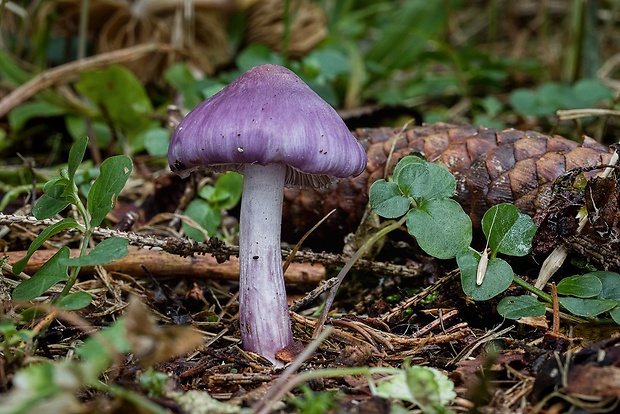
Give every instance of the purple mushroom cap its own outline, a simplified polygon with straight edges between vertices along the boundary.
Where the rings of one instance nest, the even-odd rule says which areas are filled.
[[[261,164],[279,163],[287,165],[286,184],[319,187],[329,184],[333,179],[359,175],[365,169],[367,158],[364,149],[351,133],[336,111],[290,70],[278,65],[266,64],[252,68],[219,92],[199,105],[179,124],[172,137],[169,148],[168,159],[172,170],[183,177],[200,168],[209,168],[220,171],[239,170],[241,164]]]

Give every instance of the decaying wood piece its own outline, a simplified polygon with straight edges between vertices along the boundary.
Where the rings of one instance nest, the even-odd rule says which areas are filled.
[[[550,136],[531,131],[499,130],[488,128],[438,123],[430,125],[412,127],[402,131],[390,128],[360,129],[354,132],[368,151],[368,168],[358,177],[342,180],[324,190],[300,189],[288,189],[285,193],[283,232],[293,240],[335,207],[338,211],[324,224],[317,235],[322,239],[341,240],[347,233],[354,232],[362,217],[368,200],[368,189],[373,182],[390,174],[399,159],[407,155],[420,154],[430,161],[441,162],[455,175],[457,182],[457,200],[470,215],[476,227],[479,223],[484,213],[489,207],[503,202],[512,203],[530,216],[548,205],[554,180],[570,169],[606,164],[611,156],[611,150],[588,137],[582,144],[559,136]],[[388,157],[393,147],[394,152],[388,163]]]
[[[230,280],[239,280],[239,267],[238,258],[233,256],[223,263],[219,263],[215,257],[208,255],[197,255],[189,257],[182,257],[160,250],[141,249],[133,246],[129,246],[129,254],[123,258],[103,265],[106,270],[134,275],[146,275],[146,271],[157,278],[204,278]],[[292,263],[287,270],[284,276],[287,287],[302,287],[315,286],[325,279],[325,268],[322,264]],[[33,255],[23,272],[32,275],[56,252],[51,250],[38,250]],[[12,265],[26,255],[26,251],[16,251],[5,253],[9,256],[8,264]],[[71,257],[76,257],[79,253],[79,249],[71,249]],[[82,271],[87,273],[93,271],[93,267],[83,267]]]

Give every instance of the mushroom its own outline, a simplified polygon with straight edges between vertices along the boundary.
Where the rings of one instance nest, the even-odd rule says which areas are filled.
[[[222,90],[199,105],[180,122],[171,139],[168,155],[171,170],[184,178],[197,169],[210,169],[216,171],[237,171],[244,175],[240,217],[239,242],[240,275],[239,290],[239,316],[241,335],[244,349],[258,353],[277,365],[282,365],[276,358],[276,352],[292,344],[293,340],[283,275],[280,240],[283,194],[285,186],[304,186],[321,187],[329,185],[334,179],[358,175],[365,169],[367,159],[365,150],[348,129],[336,111],[290,70],[278,65],[264,64],[250,69]]]

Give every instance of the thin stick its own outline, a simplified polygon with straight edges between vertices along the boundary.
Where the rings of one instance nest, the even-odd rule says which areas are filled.
[[[305,233],[295,246],[291,252],[283,265],[283,272],[286,272],[287,269],[292,262],[296,254],[299,250],[301,246],[308,236],[336,211],[336,209],[333,209],[326,215],[309,230]]]
[[[220,262],[227,261],[229,257],[238,255],[238,246],[229,245],[216,238],[211,238],[203,242],[196,242],[190,239],[175,237],[164,237],[133,232],[127,232],[99,227],[95,227],[92,235],[99,239],[118,237],[128,240],[130,244],[147,249],[162,250],[180,256],[192,256],[196,254],[213,254]],[[354,268],[361,268],[382,275],[398,275],[404,277],[415,277],[425,274],[424,264],[410,262],[407,266],[362,259],[356,262]],[[335,266],[343,266],[349,258],[343,255],[328,253],[317,253],[310,251],[298,251],[295,256],[294,262],[309,262]],[[32,216],[7,215],[0,212],[0,225],[38,225],[49,226],[61,221],[58,219],[45,219],[39,220]],[[287,257],[291,252],[287,249],[282,249],[282,257]]]
[[[556,334],[560,333],[560,316],[559,303],[556,284],[552,282],[551,287],[551,291],[553,302],[552,301],[553,315],[552,332]]]
[[[558,110],[556,113],[560,121],[561,120],[566,120],[577,119],[585,117],[598,116],[603,116],[607,115],[612,116],[620,116],[620,111],[615,110],[592,108],[588,109],[582,109],[562,110]]]
[[[95,56],[72,62],[50,69],[34,77],[30,80],[11,92],[0,101],[0,117],[4,117],[8,113],[14,108],[27,100],[42,90],[61,82],[71,79],[79,73],[83,71],[95,69],[107,66],[116,63],[122,63],[138,59],[145,55],[156,51],[161,52],[179,52],[181,51],[169,45],[158,43],[149,43],[101,54]]]

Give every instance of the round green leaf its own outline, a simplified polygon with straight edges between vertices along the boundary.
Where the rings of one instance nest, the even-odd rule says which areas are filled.
[[[615,323],[620,325],[620,303],[618,303],[618,306],[617,306],[610,311],[610,315],[614,321]]]
[[[456,188],[456,183],[454,178],[450,172],[438,165],[426,162],[420,163],[409,163],[402,168],[395,180],[404,194],[414,198],[416,202],[421,203],[427,200],[436,199],[448,198],[454,195]]]
[[[581,79],[574,84],[572,88],[574,94],[579,103],[581,108],[594,106],[604,100],[609,100],[613,98],[613,95],[610,89],[599,81],[595,79]]]
[[[512,296],[503,298],[497,305],[497,312],[505,318],[515,320],[525,317],[538,317],[545,314],[545,306],[534,297],[529,295],[524,295],[516,297]]]
[[[516,256],[524,256],[530,252],[532,245],[532,239],[535,234],[537,228],[530,217],[520,212],[518,208],[511,204],[504,203],[492,207],[486,212],[482,220],[481,225],[484,233],[487,238],[489,246],[493,255],[498,252],[509,255]]]
[[[593,317],[610,310],[617,306],[618,302],[613,300],[591,299],[587,299],[568,297],[559,298],[559,302],[563,307],[574,315],[586,317]]]
[[[602,285],[602,289],[600,293],[597,297],[599,299],[605,299],[620,300],[620,274],[614,272],[602,271],[596,271],[586,274],[588,275],[592,275],[596,277],[601,281]]]
[[[156,156],[163,156],[167,155],[170,135],[169,131],[163,128],[153,128],[147,130],[144,134],[144,147],[149,155]]]
[[[151,116],[144,116],[153,112],[153,105],[143,84],[131,70],[117,65],[91,71],[81,71],[80,79],[75,85],[76,89],[83,95],[87,97],[92,103],[104,108],[106,116],[115,126],[129,132],[139,132],[145,130],[151,122]]]
[[[220,208],[227,210],[236,206],[238,203],[241,197],[243,185],[243,175],[235,172],[227,172],[217,179],[211,201],[216,202]]]
[[[558,294],[565,295],[569,295],[581,298],[591,298],[599,295],[602,291],[602,283],[600,279],[591,274],[586,274],[584,275],[578,275],[565,278],[558,283],[557,288]]]
[[[221,215],[219,210],[204,200],[196,199],[189,203],[185,210],[184,214],[193,220],[203,228],[211,236],[215,235],[219,226],[221,223]],[[185,234],[192,239],[201,242],[205,240],[205,236],[204,233],[184,222],[183,221],[182,227]]]
[[[510,286],[513,280],[514,274],[509,264],[503,260],[498,258],[490,259],[488,265],[485,276],[481,285],[477,285],[476,279],[479,261],[480,261],[480,254],[472,249],[468,249],[457,256],[457,262],[461,275],[461,281],[463,292],[474,300],[478,301],[482,301],[490,299],[503,292]]]
[[[387,218],[395,218],[403,216],[409,209],[411,201],[407,197],[403,196],[397,184],[393,182],[388,182],[382,179],[372,183],[369,192],[369,197],[371,206],[379,216]]]
[[[517,113],[528,116],[534,116],[538,114],[536,110],[537,106],[536,95],[532,90],[526,89],[515,89],[510,95],[509,100],[511,105]]]
[[[207,184],[207,185],[202,186],[198,191],[198,196],[209,202],[212,202],[213,195],[215,191],[215,187]]]
[[[453,258],[460,252],[468,248],[472,240],[472,226],[471,221],[457,202],[451,199],[440,199],[430,200],[409,211],[406,222],[409,233],[415,237],[420,247],[431,256],[441,259],[448,259]]]
[[[393,181],[398,183],[401,180],[400,175],[403,169],[407,166],[413,164],[423,164],[427,162],[425,160],[417,156],[409,155],[411,156],[406,156],[399,160],[399,161],[394,169],[393,176]]]

